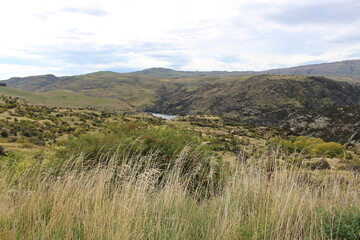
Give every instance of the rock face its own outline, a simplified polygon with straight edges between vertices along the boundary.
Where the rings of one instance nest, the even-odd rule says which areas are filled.
[[[295,134],[302,135],[309,135],[315,137],[321,138],[327,141],[336,141],[345,144],[356,145],[354,144],[360,143],[360,106],[352,106],[354,107],[332,108],[326,108],[314,110],[301,110],[289,115],[285,121],[284,127],[290,130]]]

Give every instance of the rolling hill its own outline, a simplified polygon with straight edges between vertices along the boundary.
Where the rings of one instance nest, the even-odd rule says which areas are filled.
[[[35,76],[22,78],[14,78],[4,81],[8,87],[17,88],[25,91],[38,92],[45,92],[57,90],[66,90],[83,94],[91,97],[116,99],[120,101],[125,102],[132,108],[144,109],[154,105],[161,97],[163,93],[172,93],[184,88],[191,89],[196,89],[202,85],[214,82],[219,83],[228,84],[232,82],[245,80],[249,76],[245,75],[238,76],[234,75],[225,76],[221,75],[195,76],[175,79],[169,78],[162,78],[154,76],[148,76],[137,73],[124,74],[112,72],[98,72],[90,74],[65,77],[56,77],[52,75]]]
[[[327,76],[331,77],[338,80],[360,81],[360,60],[347,60],[345,61],[335,62],[329,63],[313,64],[279,69],[275,69],[263,71],[236,71],[232,72],[222,71],[176,71],[171,69],[163,68],[152,68],[132,73],[137,75],[157,77],[168,78],[180,78],[202,76],[218,76],[241,75],[255,75],[259,74],[282,75],[304,75]]]
[[[66,107],[83,108],[90,107],[100,109],[108,109],[124,111],[135,110],[134,108],[122,101],[115,99],[110,99],[91,97],[85,95],[81,93],[72,92],[67,90],[57,90],[46,92],[35,93],[7,87],[0,87],[0,95],[16,97],[22,98],[28,102],[35,104],[38,104],[55,107]]]
[[[337,78],[343,77],[343,79],[347,79],[355,81],[360,81],[360,60],[348,60],[346,61],[336,62],[330,63],[314,64],[294,67],[281,69],[275,69],[261,72],[264,74],[271,74],[292,75],[308,75],[327,76],[331,76]]]
[[[84,93],[90,95],[98,95],[98,97],[109,96],[107,97],[118,97],[126,94],[122,88],[127,87],[134,86],[138,89],[149,89],[158,90],[164,84],[168,87],[178,86],[190,83],[195,85],[201,82],[209,83],[210,82],[225,82],[246,76],[269,74],[274,75],[308,75],[327,76],[334,79],[339,80],[360,81],[360,60],[349,60],[347,61],[308,65],[289,68],[269,70],[257,72],[253,71],[237,71],[233,72],[219,71],[180,71],[164,68],[152,68],[130,73],[119,73],[107,71],[98,72],[82,75],[73,76],[57,77],[51,74],[38,76],[22,77],[24,78],[16,77],[1,81],[10,87],[17,88],[27,91],[38,92],[62,89],[70,90]],[[100,93],[101,89],[110,90],[117,94],[116,96],[111,95],[111,93]],[[97,89],[100,91],[90,91],[90,89]]]
[[[260,75],[251,77],[246,80],[227,85],[223,84],[204,84],[202,87],[189,92],[188,89],[183,89],[175,93],[163,97],[151,110],[164,113],[185,115],[202,113],[228,116],[232,118],[248,122],[258,123],[264,125],[273,124],[283,120],[287,117],[289,113],[302,109],[318,109],[336,107],[356,106],[360,104],[360,87],[346,82],[339,82],[324,77],[310,76],[265,75]]]

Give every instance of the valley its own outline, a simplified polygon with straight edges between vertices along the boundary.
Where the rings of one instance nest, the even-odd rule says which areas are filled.
[[[360,86],[357,82],[357,61],[288,69],[277,72],[193,72],[156,68],[130,73],[99,72],[76,76],[60,77],[48,75],[8,79],[0,87],[0,239],[86,239],[248,239],[357,239],[359,231],[360,143]],[[320,73],[325,76],[308,75],[303,73]],[[349,63],[352,71],[346,71]]]
[[[201,114],[205,114],[218,116],[246,124],[252,124],[258,126],[274,126],[293,130],[293,134],[305,134],[309,136],[320,137],[330,141],[355,144],[359,142],[359,118],[356,107],[360,105],[360,85],[356,83],[360,67],[359,59],[340,62],[310,65],[284,69],[272,70],[260,72],[247,71],[239,72],[224,72],[218,71],[204,72],[177,71],[164,68],[154,68],[131,73],[99,72],[77,76],[57,77],[53,75],[36,76],[21,78],[11,78],[3,82],[8,87],[0,87],[0,94],[20,97],[31,103],[57,107],[70,107],[93,108],[98,110],[119,111],[124,113],[151,112],[181,116]],[[334,112],[340,112],[344,108],[352,121],[341,129],[340,125],[345,123],[340,113],[330,117],[331,126],[337,126],[336,130],[323,126],[321,130],[313,127],[316,122]],[[301,124],[301,129],[293,125],[301,118],[305,119]],[[313,115],[320,112],[319,116]]]

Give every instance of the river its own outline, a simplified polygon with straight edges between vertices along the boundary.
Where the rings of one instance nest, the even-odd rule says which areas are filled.
[[[169,115],[157,113],[149,113],[152,115],[156,117],[159,117],[167,120],[171,120],[177,117],[179,117],[174,115]]]

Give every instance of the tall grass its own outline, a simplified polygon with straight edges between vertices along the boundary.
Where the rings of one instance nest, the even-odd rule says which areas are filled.
[[[283,157],[275,152],[269,153],[258,160],[258,164],[251,164],[243,161],[233,164],[222,184],[217,184],[205,189],[211,193],[207,195],[197,194],[204,191],[204,185],[200,184],[189,192],[189,185],[193,179],[189,176],[197,175],[196,165],[184,174],[183,164],[189,153],[189,148],[185,148],[173,160],[173,167],[161,171],[155,163],[156,153],[122,155],[127,159],[120,164],[116,164],[117,154],[109,156],[108,164],[95,166],[91,168],[83,168],[84,156],[79,156],[63,165],[59,175],[58,169],[56,175],[31,169],[15,182],[2,180],[0,194],[0,239],[342,239],[359,239],[359,225],[355,222],[360,220],[359,176],[355,176],[345,182],[340,175],[333,174],[325,181],[315,181],[306,170],[291,165],[277,164]],[[209,184],[212,180],[212,172],[208,170],[206,180]],[[344,228],[351,226],[345,233]]]

